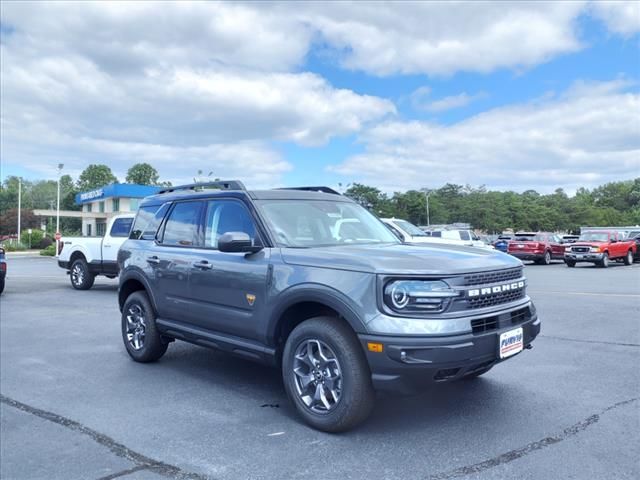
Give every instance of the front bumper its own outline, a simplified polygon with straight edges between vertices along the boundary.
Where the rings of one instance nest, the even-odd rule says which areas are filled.
[[[58,266],[64,269],[68,270],[70,267],[69,262],[65,261],[58,260]]]
[[[534,311],[529,319],[518,323],[512,323],[510,315],[501,316],[496,329],[479,333],[470,333],[458,335],[423,337],[402,337],[361,334],[359,338],[364,350],[371,370],[374,387],[379,390],[403,394],[410,394],[422,390],[435,382],[454,381],[508,359],[500,359],[498,354],[500,334],[518,327],[523,327],[523,344],[525,349],[531,348],[531,344],[540,331],[541,322]],[[368,342],[383,344],[383,352],[371,352],[368,348]]]
[[[589,262],[593,263],[602,261],[603,257],[604,257],[604,253],[596,253],[588,252],[586,253],[565,253],[564,257],[566,262],[566,260],[572,261],[577,263],[580,262]]]

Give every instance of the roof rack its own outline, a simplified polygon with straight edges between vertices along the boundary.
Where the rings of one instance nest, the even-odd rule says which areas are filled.
[[[288,187],[278,188],[278,190],[290,190],[309,191],[326,193],[330,194],[341,195],[339,192],[329,187],[323,186],[303,186],[299,187]]]
[[[230,180],[228,181],[219,181],[199,183],[189,184],[169,187],[161,190],[157,193],[162,194],[185,190],[198,190],[207,188],[225,190],[246,190],[244,184],[238,180]]]

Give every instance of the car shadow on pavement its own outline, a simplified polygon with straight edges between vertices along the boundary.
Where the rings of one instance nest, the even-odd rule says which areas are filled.
[[[436,384],[421,394],[410,396],[378,394],[373,414],[364,425],[343,435],[357,434],[361,432],[378,433],[400,431],[407,432],[422,431],[426,428],[438,430],[449,428],[452,423],[460,425],[460,419],[468,417],[480,422],[500,422],[500,416],[506,414],[518,415],[519,407],[526,398],[523,393],[487,373],[486,377],[445,384]],[[259,364],[224,353],[179,342],[174,342],[161,362],[162,368],[172,371],[171,375],[188,376],[196,383],[201,383],[204,389],[223,389],[225,395],[231,395],[229,403],[234,403],[233,396],[238,395],[237,401],[253,401],[257,408],[278,408],[279,414],[298,425],[303,424],[286,396],[279,369]]]

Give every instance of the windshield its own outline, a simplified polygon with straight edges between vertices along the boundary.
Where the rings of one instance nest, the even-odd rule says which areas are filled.
[[[579,240],[583,241],[607,242],[609,238],[608,232],[585,232],[581,234]]]
[[[425,232],[416,226],[407,221],[403,220],[393,220],[397,225],[411,236],[424,237],[429,236]]]
[[[321,200],[264,200],[257,203],[280,246],[301,248],[308,247],[331,246],[351,244],[400,243],[393,233],[379,220],[360,205],[348,202],[340,202]]]

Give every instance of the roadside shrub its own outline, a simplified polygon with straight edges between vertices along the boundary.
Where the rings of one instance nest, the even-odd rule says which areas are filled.
[[[27,230],[22,230],[20,237],[20,241],[23,245],[27,246],[31,245],[31,249],[32,248],[38,247],[40,243],[44,237],[44,231],[36,229],[32,229],[31,235],[30,236]]]
[[[55,244],[50,244],[50,245],[40,251],[40,255],[45,256],[55,256]]]
[[[20,243],[14,242],[10,242],[12,243],[5,243],[3,244],[3,248],[8,252],[23,251],[27,249],[28,248]]]
[[[55,243],[54,240],[49,237],[45,236],[39,243],[37,246],[37,248],[42,249],[44,249]]]

